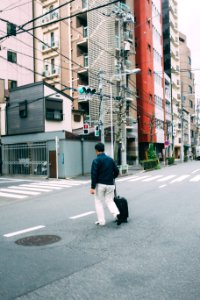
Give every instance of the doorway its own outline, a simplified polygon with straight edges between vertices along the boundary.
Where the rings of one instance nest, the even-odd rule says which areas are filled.
[[[49,162],[50,166],[49,171],[49,177],[52,178],[56,178],[56,174],[57,176],[56,171],[56,151],[49,151]]]

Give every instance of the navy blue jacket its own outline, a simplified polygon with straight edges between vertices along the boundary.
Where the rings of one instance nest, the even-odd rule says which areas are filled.
[[[119,172],[119,170],[115,162],[112,158],[108,156],[104,153],[100,153],[102,154],[97,155],[96,159],[93,160],[91,170],[91,188],[94,189],[95,189],[97,183],[99,183],[109,185],[113,185],[114,183],[114,179],[118,176]]]

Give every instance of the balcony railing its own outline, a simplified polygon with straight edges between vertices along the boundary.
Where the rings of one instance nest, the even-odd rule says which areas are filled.
[[[115,48],[120,49],[120,37],[116,35],[115,38]]]
[[[52,50],[52,47],[54,49],[59,47],[59,40],[55,41],[45,42],[45,44],[42,44],[42,51],[45,52]]]
[[[48,24],[48,23],[58,19],[59,17],[59,13],[55,11],[51,12],[48,13],[50,14],[45,15],[41,20],[42,25]]]
[[[88,0],[82,0],[82,7],[83,9],[87,9],[88,7]]]
[[[83,37],[86,38],[88,37],[88,27],[83,27]]]
[[[85,54],[84,57],[84,67],[88,67],[89,63],[89,59],[88,54]]]
[[[48,70],[44,70],[43,73],[43,77],[49,77],[58,76],[60,73],[60,68],[58,67],[51,67],[51,71]]]

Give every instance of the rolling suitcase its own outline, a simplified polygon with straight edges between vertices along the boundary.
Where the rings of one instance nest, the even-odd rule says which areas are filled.
[[[114,197],[114,201],[120,213],[120,218],[119,216],[121,223],[126,223],[129,221],[127,220],[129,216],[128,205],[128,201],[123,197],[121,197],[117,195],[116,187],[115,185]]]

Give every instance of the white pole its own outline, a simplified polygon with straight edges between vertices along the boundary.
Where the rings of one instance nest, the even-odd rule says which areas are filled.
[[[56,150],[56,179],[58,179],[58,138],[56,135],[55,140],[55,145],[56,147],[55,146]]]
[[[111,79],[110,86],[110,116],[111,132],[111,157],[114,158],[114,154],[113,143],[113,112],[112,97],[112,81]]]

